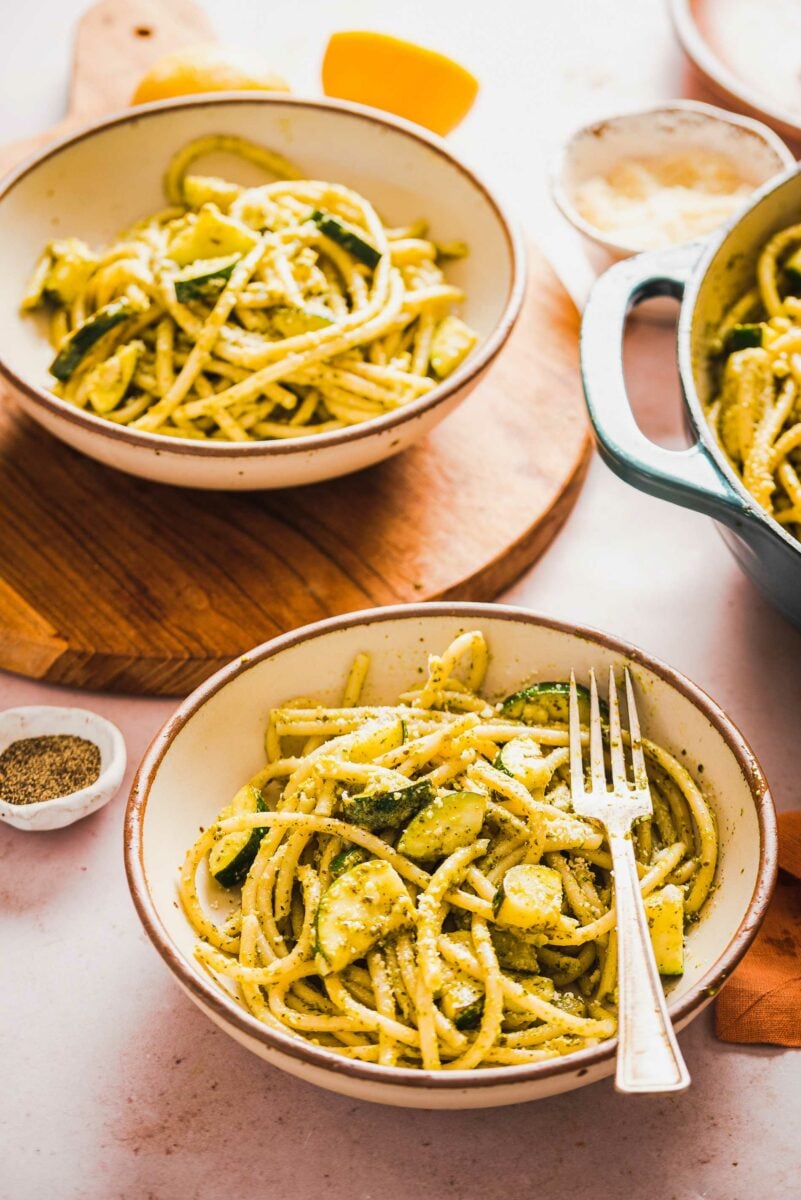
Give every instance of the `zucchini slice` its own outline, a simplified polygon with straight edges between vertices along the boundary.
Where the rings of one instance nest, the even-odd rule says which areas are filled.
[[[213,203],[221,210],[227,209],[242,192],[242,187],[214,176],[191,175],[185,177],[183,181],[183,200],[189,208],[200,209],[204,204]]]
[[[221,886],[229,888],[242,883],[257,853],[266,828],[256,828],[226,834],[216,842],[209,853],[209,872]],[[220,819],[240,814],[267,811],[267,806],[261,792],[248,783],[238,791],[230,805],[221,812]]]
[[[552,998],[551,1002],[557,1007],[575,1016],[584,1017],[587,1015],[587,1007],[586,1003],[582,997],[576,993],[571,991],[559,991],[557,990]]]
[[[206,299],[215,297],[222,291],[234,268],[241,258],[241,254],[237,253],[212,259],[196,261],[179,272],[174,278],[175,298],[181,303],[194,299]]]
[[[448,856],[458,849],[475,841],[481,831],[486,811],[486,796],[475,792],[463,791],[446,794],[436,798],[416,815],[406,827],[397,844],[397,851],[414,859],[429,860]]]
[[[523,735],[508,742],[501,747],[494,763],[495,767],[524,785],[529,789],[545,787],[550,780],[553,771],[545,764],[541,748],[533,738]]]
[[[431,783],[425,780],[397,790],[358,795],[342,798],[342,814],[346,820],[369,829],[379,829],[385,827],[396,828],[403,825],[424,806],[436,798],[436,792]]]
[[[728,333],[725,340],[725,352],[730,353],[752,347],[761,347],[763,336],[762,325],[755,324],[743,324],[735,325]],[[799,282],[801,282],[801,267],[799,273]]]
[[[539,970],[539,964],[536,947],[510,931],[496,927],[492,927],[490,932],[493,945],[500,965],[502,969],[529,974],[537,974]]]
[[[131,342],[121,348],[91,371],[87,379],[87,388],[88,402],[96,412],[103,414],[113,411],[125,396],[134,374],[140,353],[145,348],[141,342]]]
[[[533,684],[507,697],[501,704],[501,715],[523,721],[529,724],[541,725],[553,722],[569,724],[569,694],[570,684],[566,681],[534,683]],[[590,693],[583,685],[577,685],[580,721],[584,724],[589,724],[590,706]],[[602,700],[600,706],[602,715],[608,715],[608,708]]]
[[[245,254],[257,244],[259,236],[240,222],[223,214],[212,203],[202,206],[195,219],[172,238],[165,253],[180,266],[187,266],[200,260],[206,261],[236,254]]]
[[[440,998],[440,1007],[444,1015],[460,1030],[474,1029],[480,1022],[484,1006],[484,990],[480,983],[449,964],[444,964],[443,969],[444,982]]]
[[[314,210],[310,215],[310,219],[320,228],[321,232],[346,250],[356,259],[371,269],[376,267],[381,258],[380,252],[370,243],[364,239],[360,232],[331,214],[320,210]]]
[[[367,763],[383,754],[399,748],[404,742],[406,737],[405,723],[399,718],[388,723],[376,724],[369,735],[364,737],[350,750],[350,761],[358,763]]]
[[[50,367],[50,373],[61,382],[67,382],[85,356],[105,333],[133,315],[137,310],[128,298],[120,298],[109,303],[95,312],[67,338]]]
[[[320,329],[333,324],[332,318],[322,313],[305,308],[286,306],[276,306],[268,311],[268,317],[271,324],[282,337],[291,337]]]
[[[333,881],[321,898],[316,917],[316,952],[321,973],[338,972],[365,955],[373,946],[391,935],[409,927],[414,923],[414,909],[405,884],[393,867],[383,860],[374,859],[351,868]]]
[[[76,238],[67,238],[50,242],[36,267],[21,304],[23,311],[38,307],[45,299],[57,305],[70,305],[86,285],[99,261],[86,243]]]
[[[353,845],[344,847],[331,861],[330,869],[333,878],[336,878],[352,868],[367,860],[367,853],[363,848]]]
[[[562,881],[558,872],[546,866],[530,864],[520,864],[509,869],[504,876],[496,894],[494,905],[497,922],[525,929],[552,929],[558,922],[561,915],[562,897]]]
[[[554,982],[548,976],[512,971],[510,976],[528,993],[541,998],[549,1002],[553,1002],[556,995],[556,988]]]
[[[447,377],[461,364],[478,340],[475,332],[458,317],[451,315],[444,318],[436,328],[431,343],[430,362],[432,370],[441,379]]]
[[[499,964],[502,969],[513,974],[520,982],[529,975],[538,977],[539,967],[536,947],[533,943],[534,935],[520,934],[492,925],[490,929],[490,935]],[[446,940],[468,948],[473,954],[473,943],[470,931],[460,929],[444,935]]]
[[[645,901],[645,906],[657,967],[661,975],[676,976],[683,974],[684,968],[684,895],[680,888],[672,883],[648,896]]]

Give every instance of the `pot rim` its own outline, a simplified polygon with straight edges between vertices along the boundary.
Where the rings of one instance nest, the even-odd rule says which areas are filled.
[[[510,281],[503,307],[494,328],[462,366],[430,392],[393,411],[344,429],[309,437],[249,443],[225,442],[198,442],[131,429],[77,408],[19,375],[6,360],[0,347],[0,375],[8,384],[51,415],[99,436],[163,456],[169,455],[216,459],[276,458],[293,454],[309,454],[385,433],[436,408],[474,384],[495,359],[509,337],[522,308],[526,282],[526,250],[518,227],[487,181],[447,146],[444,140],[409,121],[350,101],[247,92],[211,93],[155,102],[112,113],[98,120],[82,124],[75,131],[50,143],[0,179],[0,202],[27,176],[59,152],[108,129],[123,126],[167,112],[251,104],[339,113],[404,134],[445,160],[485,198],[498,222],[509,253]]]
[[[151,898],[144,864],[143,823],[149,797],[158,768],[175,738],[206,701],[244,672],[294,646],[340,629],[402,619],[419,619],[427,616],[503,620],[541,627],[581,638],[618,653],[651,671],[692,702],[714,727],[734,755],[748,785],[755,808],[760,832],[759,860],[754,888],[742,921],[723,952],[682,999],[669,1005],[672,1022],[679,1024],[697,1014],[724,983],[751,944],[767,910],[776,876],[778,851],[775,812],[768,785],[754,752],[728,716],[702,689],[673,668],[624,641],[590,627],[556,620],[513,606],[463,602],[442,602],[371,609],[319,621],[268,641],[218,671],[184,700],[151,742],[134,778],[124,820],[124,855],[128,886],[139,917],[153,944],[185,990],[218,1020],[269,1049],[317,1069],[375,1085],[391,1085],[456,1094],[459,1090],[500,1088],[572,1074],[587,1075],[592,1068],[610,1064],[616,1051],[617,1039],[559,1058],[538,1063],[464,1071],[438,1072],[383,1066],[343,1058],[267,1027],[239,1006],[226,992],[195,973],[168,933]]]

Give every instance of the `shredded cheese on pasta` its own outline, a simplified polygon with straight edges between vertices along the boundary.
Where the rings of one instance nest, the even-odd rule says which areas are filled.
[[[403,228],[387,228],[367,199],[339,183],[304,179],[299,168],[276,153],[237,137],[214,135],[190,143],[175,155],[164,178],[169,207],[143,220],[98,253],[74,237],[48,244],[22,301],[23,311],[41,309],[49,316],[56,395],[110,421],[149,433],[199,440],[248,441],[313,436],[368,421],[424,397],[457,368],[478,339],[451,311],[464,294],[445,280],[441,263],[467,253],[464,244],[439,245],[428,239],[425,221]],[[273,183],[245,188],[217,178],[186,174],[197,157],[221,151],[241,157],[278,177]]]
[[[198,935],[196,958],[213,977],[235,982],[244,1005],[263,1024],[350,1058],[392,1066],[451,1070],[536,1062],[598,1044],[616,1032],[616,967],[614,889],[610,853],[600,826],[577,818],[571,812],[566,725],[556,720],[534,725],[510,717],[479,694],[489,658],[486,642],[478,631],[461,634],[441,656],[431,656],[427,678],[392,705],[359,704],[370,660],[358,655],[337,708],[304,698],[272,710],[265,738],[268,762],[249,783],[261,795],[264,807],[247,812],[228,804],[188,851],[180,878],[180,903]],[[635,831],[642,895],[655,897],[667,885],[682,898],[686,919],[695,920],[713,884],[718,840],[708,803],[688,771],[666,750],[645,740],[655,813]],[[387,815],[385,828],[359,822],[352,805],[389,796],[391,803],[428,784],[436,798],[430,810],[435,819],[454,792],[484,807],[479,831],[421,860],[403,852],[407,835]],[[560,909],[518,928],[500,901],[504,883],[521,864],[541,868],[563,896]],[[242,844],[256,831],[237,909],[224,925],[214,918],[221,902],[216,884],[209,877],[209,858],[233,836]],[[345,946],[341,962],[333,960],[324,917],[327,900],[349,880],[363,917],[360,924],[347,907],[340,929]],[[522,739],[533,758],[534,773],[527,783],[507,772],[502,751]],[[394,897],[383,927],[378,919],[382,893],[357,886],[358,873],[391,880]]]
[[[757,503],[791,534],[801,538],[801,300],[801,274],[794,273],[795,257],[801,249],[801,224],[777,232],[764,247],[757,262],[756,284],[735,303],[724,319],[711,350],[724,358],[719,389],[706,408],[707,418],[729,462]]]

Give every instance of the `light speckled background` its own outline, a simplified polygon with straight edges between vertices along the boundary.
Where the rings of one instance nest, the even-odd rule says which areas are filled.
[[[272,1070],[214,1029],[178,990],[138,926],[124,882],[121,849],[123,794],[108,809],[69,830],[35,836],[0,828],[0,918],[3,952],[0,1029],[2,1072],[0,1192],[1,1200],[307,1200],[402,1200],[423,1195],[464,1200],[582,1199],[673,1200],[793,1200],[799,1193],[798,1097],[801,1086],[799,1053],[717,1044],[708,1012],[680,1038],[694,1079],[690,1093],[675,1099],[622,1099],[608,1082],[539,1104],[486,1112],[430,1114],[377,1108],[323,1093]],[[411,2],[214,0],[207,7],[223,37],[261,43],[300,90],[315,88],[319,56],[330,29],[381,27],[448,50],[473,68],[484,82],[481,103],[452,141],[494,180],[583,294],[588,271],[572,237],[546,207],[544,183],[548,156],[571,126],[616,109],[698,91],[687,75],[659,0],[520,0]],[[576,512],[550,552],[506,598],[545,613],[595,625],[630,639],[689,674],[727,708],[752,742],[782,808],[798,805],[799,635],[768,609],[738,572],[710,522],[625,488],[596,460]],[[60,117],[66,93],[70,32],[81,0],[42,0],[28,5],[4,2],[4,66],[0,89],[0,138],[34,133]],[[681,443],[671,330],[639,321],[629,338],[628,357],[641,418],[649,432],[670,444]],[[167,702],[78,696],[118,722],[126,736],[132,766],[172,706]],[[74,702],[75,694],[0,675],[0,704]]]

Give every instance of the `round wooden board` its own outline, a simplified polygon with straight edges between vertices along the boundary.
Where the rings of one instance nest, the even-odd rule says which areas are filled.
[[[405,454],[355,476],[290,492],[229,494],[172,489],[128,477],[74,453],[24,418],[5,396],[0,416],[0,668],[76,687],[168,695],[186,692],[231,658],[278,633],[329,615],[377,605],[445,598],[491,599],[513,582],[550,543],[575,502],[586,468],[590,444],[577,367],[577,313],[540,251],[529,247],[529,290],[517,328],[493,370],[467,401],[428,438]],[[130,90],[130,70],[108,71],[109,54],[122,64],[126,39],[136,48],[134,75],[143,69],[143,44],[154,54],[195,39],[204,22],[186,0],[107,0],[83,17],[77,44],[76,65],[104,63],[103,82],[88,76],[72,87],[82,114],[116,105]]]

